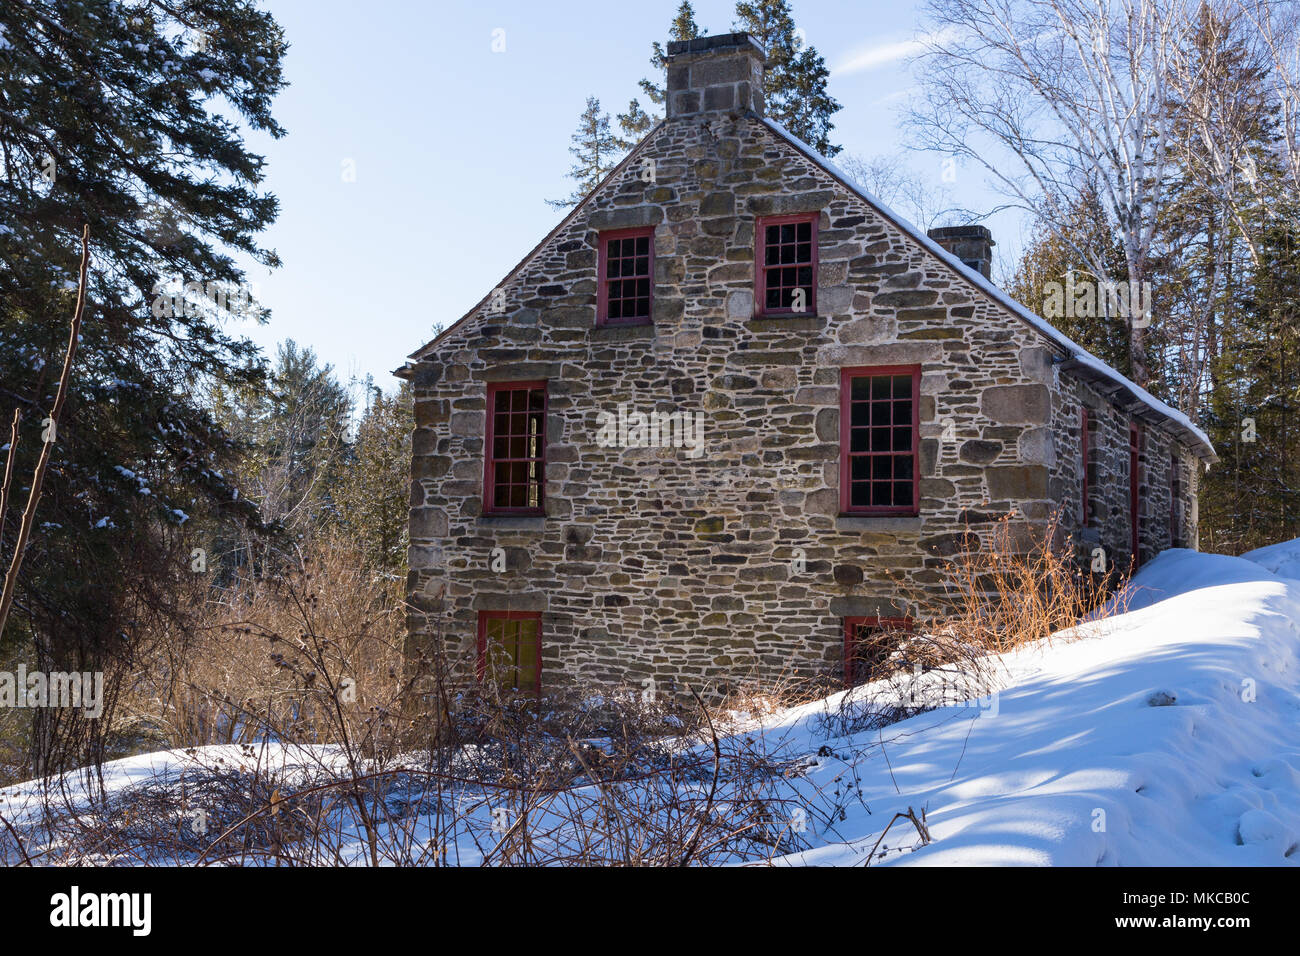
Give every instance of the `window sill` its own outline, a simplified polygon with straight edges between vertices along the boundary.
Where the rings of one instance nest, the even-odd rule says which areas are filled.
[[[545,526],[546,517],[544,513],[523,513],[489,512],[480,515],[477,519],[479,524],[510,530],[542,530]]]
[[[836,529],[842,531],[919,531],[923,528],[921,515],[883,515],[841,514],[836,517]]]
[[[797,314],[788,314],[764,315],[755,315],[748,322],[749,327],[757,331],[821,331],[825,326],[825,318],[814,313]]]

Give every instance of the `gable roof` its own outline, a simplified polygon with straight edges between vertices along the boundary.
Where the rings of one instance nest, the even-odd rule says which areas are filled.
[[[1209,437],[1183,413],[1163,402],[1107,364],[1014,299],[978,271],[970,268],[942,247],[924,232],[860,186],[833,162],[773,119],[754,116],[771,131],[797,149],[829,175],[981,291],[1055,344],[1067,357],[1059,368],[1095,382],[1109,399],[1122,397],[1135,413],[1150,419],[1161,420],[1184,437],[1198,457],[1208,463],[1219,461]],[[666,124],[661,119],[622,160],[497,284],[498,289],[529,264],[537,254],[583,210],[604,185],[622,172]],[[432,350],[441,339],[479,311],[492,296],[490,291],[459,319],[409,356],[410,362],[392,373],[403,378],[409,377],[413,365]]]
[[[858,185],[829,159],[769,117],[763,117],[762,122],[775,133],[789,142],[833,177],[983,292],[1048,338],[1069,356],[1062,369],[1106,384],[1102,389],[1113,395],[1127,395],[1131,403],[1140,405],[1164,419],[1187,438],[1199,457],[1208,462],[1218,461],[1210,438],[1183,413],[1163,402],[1082,347],[1042,318],[1015,300],[979,272],[967,266],[914,225]]]

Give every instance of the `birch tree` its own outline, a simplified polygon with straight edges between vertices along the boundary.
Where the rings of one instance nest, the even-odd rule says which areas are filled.
[[[985,171],[1012,204],[1029,212],[1083,260],[1098,282],[1120,279],[1137,291],[1148,281],[1160,214],[1167,199],[1164,187],[1168,145],[1171,56],[1189,21],[1188,0],[931,0],[919,63],[923,92],[907,117],[921,147],[942,152]],[[1123,250],[1126,275],[1109,277],[1104,254],[1065,228],[1069,213],[1086,193],[1094,191]],[[1149,315],[1128,315],[1130,367],[1137,384],[1148,386],[1154,375],[1147,348]]]

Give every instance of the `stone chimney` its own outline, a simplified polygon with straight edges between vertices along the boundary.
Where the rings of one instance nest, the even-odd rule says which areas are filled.
[[[741,32],[723,35],[700,37],[690,40],[669,42],[667,48],[666,114],[669,120],[711,114],[741,114],[749,112],[761,116],[764,111],[762,87],[766,55],[762,45],[748,33]]]
[[[982,225],[974,224],[969,225],[935,228],[928,231],[929,237],[969,267],[979,272],[986,278],[991,278],[992,249],[995,244],[989,229]]]

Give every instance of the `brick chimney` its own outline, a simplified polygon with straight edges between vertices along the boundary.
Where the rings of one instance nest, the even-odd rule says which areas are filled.
[[[762,116],[764,111],[762,87],[766,54],[761,44],[748,33],[741,32],[667,43],[666,117],[673,119],[712,114],[742,114],[748,112]]]
[[[934,228],[927,231],[929,237],[969,267],[979,272],[986,278],[991,278],[992,249],[995,244],[989,229],[982,225],[973,224],[969,225]]]

